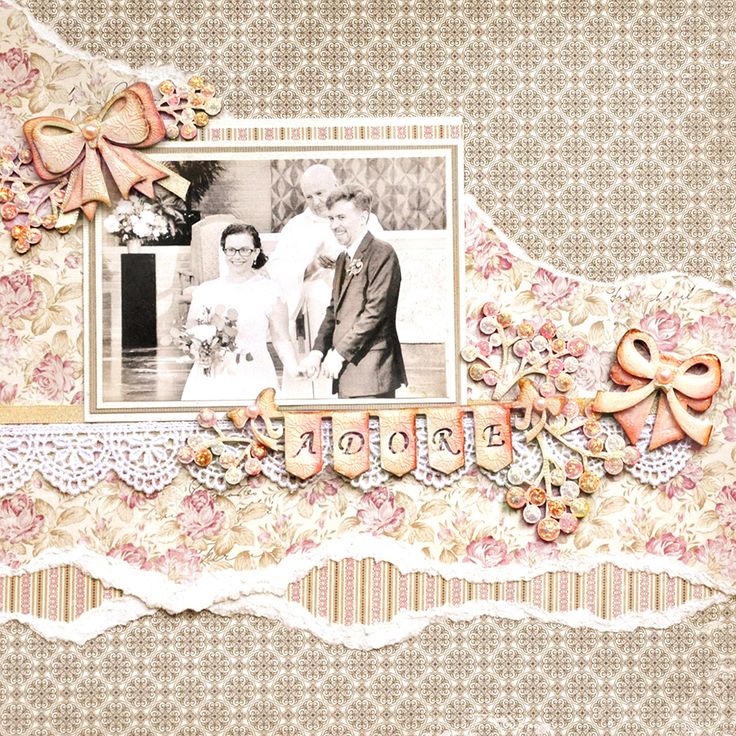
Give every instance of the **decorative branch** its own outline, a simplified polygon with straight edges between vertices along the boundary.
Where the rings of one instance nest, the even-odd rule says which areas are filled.
[[[493,400],[510,400],[513,409],[522,414],[513,422],[516,429],[525,430],[524,441],[537,444],[542,460],[540,471],[531,483],[524,478],[519,468],[512,465],[507,472],[508,488],[505,501],[511,508],[520,510],[525,521],[536,526],[537,535],[544,541],[554,541],[561,533],[572,534],[589,511],[589,503],[582,494],[592,494],[601,486],[602,476],[591,468],[591,461],[602,461],[604,472],[614,476],[639,459],[639,452],[616,433],[606,434],[590,401],[572,398],[566,395],[574,388],[580,358],[587,351],[588,343],[582,336],[569,334],[548,320],[536,325],[527,319],[514,326],[512,317],[489,302],[483,305],[477,326],[481,339],[463,348],[461,355],[469,365],[469,378],[493,388]],[[563,449],[573,455],[562,464],[558,460]],[[577,444],[570,438],[576,435],[582,440]]]
[[[20,254],[28,252],[32,246],[41,242],[44,230],[53,230],[57,225],[61,204],[64,200],[67,177],[51,182],[41,180],[37,175],[32,164],[32,155],[28,148],[17,149],[10,145],[5,145],[0,152],[0,214],[3,226],[10,235],[14,251]]]
[[[222,107],[222,101],[216,97],[216,91],[214,86],[210,84],[200,75],[194,75],[188,81],[186,86],[176,85],[172,80],[165,80],[159,84],[158,89],[160,96],[156,106],[164,121],[166,128],[166,137],[173,141],[180,137],[186,140],[191,140],[197,137],[199,128],[205,127],[209,122],[210,117],[219,113]]]
[[[185,465],[193,464],[203,468],[214,466],[214,471],[223,471],[225,482],[232,486],[240,484],[245,476],[258,476],[262,470],[261,462],[270,451],[283,451],[282,435],[284,431],[274,427],[272,420],[276,415],[274,393],[271,388],[261,393],[254,404],[229,411],[226,415],[232,424],[242,434],[231,434],[223,431],[216,413],[210,409],[202,409],[196,417],[201,428],[214,432],[214,436],[199,433],[188,437],[186,444],[178,451],[178,460]],[[263,423],[265,431],[258,427],[257,420]]]

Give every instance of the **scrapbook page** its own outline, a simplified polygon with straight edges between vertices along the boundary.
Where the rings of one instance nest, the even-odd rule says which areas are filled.
[[[736,734],[733,598],[736,588],[736,291],[732,288],[734,187],[733,3],[591,3],[250,3],[96,4],[0,2],[0,599],[0,732],[11,734],[284,734]]]

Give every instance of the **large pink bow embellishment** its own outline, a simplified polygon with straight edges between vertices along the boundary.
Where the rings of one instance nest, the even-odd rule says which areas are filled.
[[[33,158],[34,167],[40,178],[49,181],[70,174],[62,211],[69,212],[81,208],[90,220],[93,216],[99,201],[109,206],[110,200],[101,163],[103,162],[122,195],[127,198],[133,187],[150,198],[154,196],[153,183],[157,181],[181,196],[181,178],[174,175],[173,187],[165,181],[173,172],[131,149],[150,147],[165,137],[165,127],[157,109],[151,90],[145,83],[139,82],[128,87],[111,98],[97,115],[88,117],[80,124],[58,117],[38,117],[28,120],[23,127]]]
[[[617,361],[611,368],[610,374],[613,382],[629,387],[626,392],[598,392],[593,404],[593,411],[613,414],[632,444],[636,444],[642,432],[656,396],[656,392],[662,393],[658,406],[649,447],[653,449],[688,436],[703,446],[708,445],[713,425],[693,416],[688,409],[701,413],[711,406],[712,398],[721,385],[721,365],[718,357],[711,354],[696,355],[681,361],[669,354],[661,354],[653,337],[647,333],[639,330],[630,330],[624,335],[617,348]]]

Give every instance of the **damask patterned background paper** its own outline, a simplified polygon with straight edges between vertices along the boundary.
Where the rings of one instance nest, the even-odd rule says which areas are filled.
[[[471,0],[451,3],[446,0],[370,0],[360,3],[338,0],[254,2],[250,0],[181,0],[158,8],[136,0],[107,4],[37,0],[23,3],[39,21],[50,25],[67,43],[93,54],[139,66],[173,65],[184,71],[202,71],[224,92],[227,112],[236,117],[369,116],[461,114],[465,121],[466,186],[502,231],[519,242],[531,256],[593,279],[610,280],[635,273],[674,269],[722,280],[733,278],[735,190],[733,116],[736,111],[732,0],[613,0],[609,1]]]
[[[503,509],[498,487],[473,473],[430,495],[418,480],[361,493],[330,473],[291,495],[263,477],[251,483],[251,495],[219,497],[183,473],[149,497],[108,472],[71,494],[58,492],[65,474],[34,455],[32,478],[17,464],[0,511],[6,537],[0,552],[3,569],[26,574],[0,578],[0,732],[15,734],[228,734],[392,734],[718,734],[736,734],[733,587],[736,571],[733,471],[733,397],[734,298],[697,281],[661,280],[599,288],[579,277],[614,280],[672,268],[729,283],[734,265],[734,2],[422,2],[200,2],[87,4],[41,0],[23,3],[34,20],[3,8],[0,114],[10,135],[30,115],[96,110],[121,82],[158,81],[160,66],[204,73],[225,97],[226,113],[235,118],[458,114],[466,125],[466,190],[529,255],[574,274],[568,277],[533,265],[488,226],[468,218],[469,232],[486,234],[468,243],[468,307],[472,316],[490,283],[515,312],[568,320],[587,332],[594,350],[579,377],[593,387],[606,376],[599,359],[614,349],[619,327],[637,321],[674,350],[717,350],[725,363],[724,386],[711,412],[721,440],[686,464],[673,480],[648,488],[634,479],[608,482],[577,535],[554,547],[533,540],[533,530]],[[24,259],[5,250],[0,257],[1,402],[77,406],[82,398],[81,241],[76,231],[62,239],[50,237]],[[213,612],[155,613],[170,593],[169,610],[185,609],[187,598],[174,598],[204,571],[221,574],[232,564],[241,581],[273,578],[272,583],[213,602]],[[359,531],[363,559],[320,559],[317,543]],[[370,553],[407,543],[425,562],[400,568]],[[65,564],[78,540],[89,550],[86,573]],[[302,559],[301,575],[285,583],[270,571]],[[156,583],[130,595],[135,577],[117,574],[127,565]],[[138,72],[75,56],[75,49],[147,70]],[[435,610],[453,611],[468,621],[430,621]],[[61,52],[47,43],[50,28],[71,47]],[[573,563],[593,552],[598,563],[582,571]],[[638,555],[646,555],[650,572],[628,569]],[[453,578],[454,563],[476,572]],[[518,578],[516,564],[537,572]]]
[[[425,734],[429,736],[498,736],[572,733],[576,736],[670,734],[732,736],[734,717],[734,602],[711,609],[669,629],[611,633],[503,619],[481,619],[466,623],[439,621],[407,643],[365,652],[334,646],[266,618],[244,616],[224,618],[210,614],[157,615],[115,630],[81,646],[47,640],[14,622],[0,629],[2,675],[0,725],[9,736],[32,734],[120,734],[145,736],[221,734],[225,736],[344,736]]]

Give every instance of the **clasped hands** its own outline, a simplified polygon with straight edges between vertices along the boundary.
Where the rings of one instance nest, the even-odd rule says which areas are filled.
[[[336,264],[336,259],[331,257],[326,254],[321,254],[316,258],[320,266],[327,269],[334,269]]]
[[[339,376],[345,361],[343,357],[334,349],[330,349],[324,357],[324,360],[322,352],[315,350],[311,351],[299,364],[299,373],[310,379],[315,379],[319,373],[323,378],[335,379]]]
[[[325,253],[318,253],[308,266],[304,273],[305,278],[310,278],[321,269],[334,269],[336,264],[336,258],[333,258]]]

